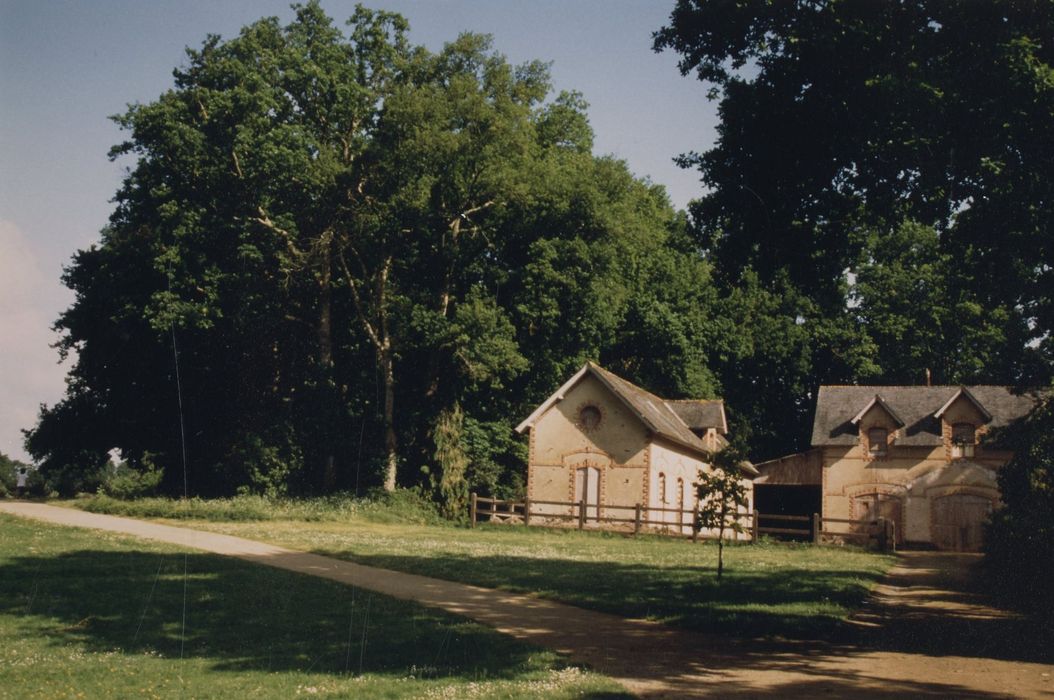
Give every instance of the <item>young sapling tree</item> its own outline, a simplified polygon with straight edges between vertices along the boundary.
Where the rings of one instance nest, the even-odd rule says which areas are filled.
[[[694,525],[697,531],[705,529],[718,531],[718,562],[717,577],[721,578],[723,571],[723,542],[726,529],[740,534],[745,529],[736,516],[741,508],[745,508],[748,504],[746,489],[741,482],[740,465],[744,460],[743,456],[734,448],[730,446],[714,455],[710,471],[700,470],[697,491],[699,500],[698,515]]]

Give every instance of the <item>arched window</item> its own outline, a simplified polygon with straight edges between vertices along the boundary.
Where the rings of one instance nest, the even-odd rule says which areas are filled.
[[[685,486],[684,479],[679,477],[677,480],[677,506],[678,510],[677,517],[678,523],[683,526],[685,517],[684,511],[686,506],[685,501]]]
[[[868,443],[869,453],[874,456],[885,455],[888,447],[888,431],[884,428],[871,428],[868,432]]]
[[[659,503],[664,504],[668,503],[667,502],[666,481],[666,475],[663,473],[659,473],[658,479]]]
[[[579,410],[578,417],[578,424],[583,430],[588,431],[595,430],[601,422],[602,414],[599,408],[593,405],[586,405]]]

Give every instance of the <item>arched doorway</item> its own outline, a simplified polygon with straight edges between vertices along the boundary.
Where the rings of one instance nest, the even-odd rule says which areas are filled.
[[[596,521],[599,517],[600,493],[600,469],[593,467],[580,467],[576,472],[574,501],[577,505],[584,499],[587,505],[585,520],[590,521]]]
[[[932,531],[933,542],[939,549],[955,551],[979,551],[983,544],[983,525],[992,509],[992,499],[975,494],[959,493],[938,497],[932,501]]]

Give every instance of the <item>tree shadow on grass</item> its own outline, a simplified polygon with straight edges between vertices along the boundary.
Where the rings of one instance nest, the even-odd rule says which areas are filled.
[[[164,657],[205,658],[216,670],[294,671],[343,675],[365,673],[424,678],[515,679],[548,666],[537,661],[539,650],[466,620],[372,592],[306,576],[209,555],[82,550],[52,555],[10,557],[0,568],[0,613],[17,619],[22,633],[48,637],[49,643],[61,647],[75,642],[92,652],[155,653]],[[184,620],[184,565],[186,569],[185,628]]]
[[[364,564],[500,589],[537,594],[541,597],[630,618],[650,618],[688,630],[726,635],[743,639],[774,638],[837,645],[847,651],[878,650],[1023,661],[1050,662],[1054,657],[1050,638],[1029,621],[1016,616],[990,617],[949,612],[916,617],[909,609],[894,619],[885,611],[867,625],[845,619],[845,612],[862,606],[879,574],[841,569],[776,568],[763,572],[730,568],[719,582],[711,568],[693,566],[672,568],[634,564],[504,556],[447,556],[362,555],[345,552],[318,552]]]

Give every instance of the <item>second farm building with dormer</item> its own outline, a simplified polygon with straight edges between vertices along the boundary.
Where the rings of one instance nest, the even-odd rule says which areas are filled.
[[[999,429],[1025,416],[1037,404],[1038,395],[1002,386],[821,386],[818,393],[810,451],[755,465],[762,475],[754,481],[758,509],[768,513],[817,510],[826,518],[853,520],[889,519],[895,523],[897,542],[963,551],[976,551],[982,546],[984,520],[999,503],[998,472],[1012,456],[996,439]],[[847,532],[851,525],[835,522],[824,529]]]

